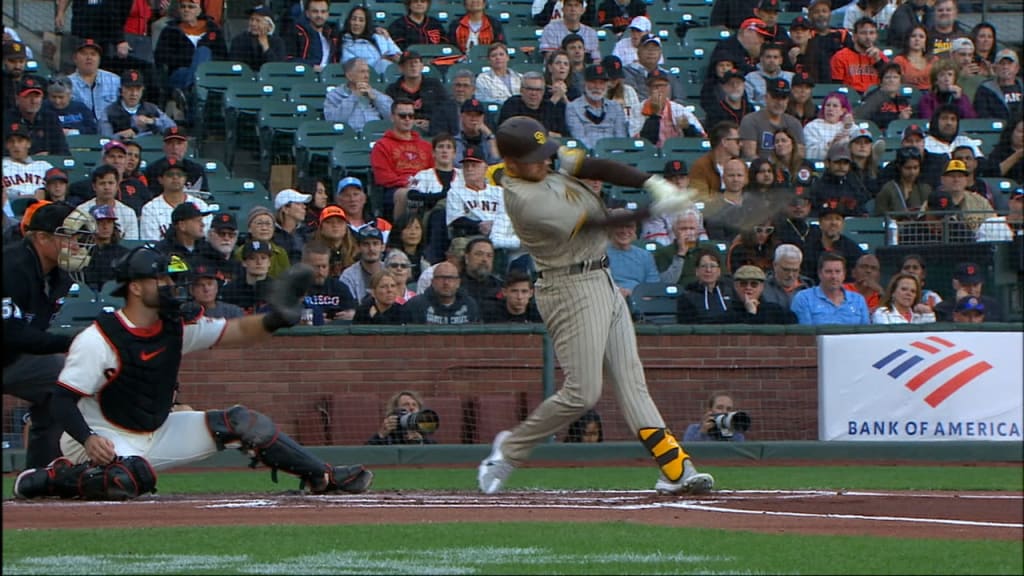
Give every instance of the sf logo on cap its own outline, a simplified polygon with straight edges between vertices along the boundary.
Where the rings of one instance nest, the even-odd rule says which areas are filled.
[[[542,145],[546,144],[546,138],[545,134],[541,131],[535,131],[533,135],[535,140],[538,145]]]

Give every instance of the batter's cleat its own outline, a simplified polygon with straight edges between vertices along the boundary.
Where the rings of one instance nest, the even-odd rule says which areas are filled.
[[[13,490],[15,498],[22,499],[32,499],[36,498],[54,496],[55,477],[58,472],[73,467],[72,462],[66,458],[61,457],[54,460],[46,468],[33,468],[25,470],[18,475],[15,481]]]
[[[510,431],[502,431],[496,435],[491,453],[478,467],[478,482],[480,490],[486,494],[495,494],[501,491],[505,482],[514,470],[514,466],[506,461],[501,451],[501,447],[503,443],[511,433]]]
[[[690,459],[684,460],[684,472],[679,481],[673,482],[667,479],[664,475],[660,475],[655,485],[656,491],[661,494],[669,495],[692,494],[704,494],[710,492],[714,486],[714,479],[710,474],[698,472]]]
[[[349,466],[333,466],[327,474],[326,484],[322,487],[313,488],[312,492],[319,494],[337,492],[356,494],[362,493],[368,490],[372,484],[374,473],[360,465],[351,465]]]

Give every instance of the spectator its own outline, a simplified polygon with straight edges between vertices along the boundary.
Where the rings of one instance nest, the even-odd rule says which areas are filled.
[[[590,409],[570,425],[564,441],[567,443],[600,443],[604,441],[603,432],[603,427],[600,415],[596,410]]]
[[[72,87],[70,79],[63,75],[57,75],[50,82],[47,88],[47,97],[42,106],[42,110],[56,115],[65,135],[92,134],[99,134],[99,129],[95,115],[84,103],[72,99]],[[17,92],[16,88],[11,90],[10,95],[13,108],[15,96]]]
[[[974,26],[971,31],[970,36],[975,48],[975,54],[979,64],[982,68],[984,74],[991,75],[994,70],[994,65],[999,61],[998,54],[999,51],[996,31],[995,27],[990,23],[983,21]]]
[[[353,232],[359,232],[368,227],[374,227],[382,233],[385,243],[389,237],[392,226],[390,222],[383,218],[373,218],[368,205],[368,199],[362,181],[357,178],[350,176],[339,181],[334,199],[334,203],[342,208],[345,212],[349,228]]]
[[[932,90],[923,93],[918,104],[917,118],[932,118],[940,109],[948,107],[955,111],[959,118],[973,118],[978,117],[969,98],[965,95],[963,89],[958,85],[959,77],[959,72],[955,63],[948,59],[939,59],[932,67],[930,75]]]
[[[686,91],[682,81],[667,69],[659,65],[663,60],[663,56],[660,37],[649,34],[642,38],[637,53],[637,60],[628,66],[624,66],[625,82],[636,90],[637,96],[641,101],[649,98],[649,90],[648,79],[657,71],[661,73],[660,77],[669,83],[669,99],[681,103],[685,102]]]
[[[196,256],[197,266],[205,266],[216,271],[217,277],[225,283],[229,283],[241,277],[243,271],[239,262],[232,257],[239,236],[236,217],[233,213],[225,211],[215,213],[212,217],[212,223],[207,229],[205,241],[200,244]]]
[[[290,261],[287,250],[273,242],[276,224],[273,212],[265,206],[257,205],[250,209],[247,218],[247,227],[249,234],[248,241],[257,241],[266,246],[270,256],[270,267],[267,274],[270,278],[276,278],[290,267]],[[245,244],[234,251],[234,257],[239,260],[244,260],[244,252]]]
[[[571,101],[577,99],[582,93],[580,86],[582,82],[582,69],[577,73],[568,53],[562,49],[547,52],[544,62],[544,79],[545,83],[544,98],[556,104],[566,105]],[[579,36],[572,35],[567,37],[568,43],[577,44],[571,40]]]
[[[1005,210],[1007,206],[1003,194],[993,191],[986,181],[979,178],[979,161],[985,158],[975,155],[977,148],[967,145],[959,145],[952,152],[951,159],[963,162],[967,170],[967,180],[966,189],[985,199],[995,210]]]
[[[722,283],[721,258],[716,249],[698,249],[697,281],[686,286],[684,291],[677,299],[677,322],[681,324],[711,324],[724,322],[734,296],[731,285]]]
[[[117,180],[115,190],[117,199],[132,210],[139,217],[145,204],[152,200],[152,195],[147,187],[140,181],[133,177],[126,177],[128,166],[127,146],[118,140],[109,140],[103,147],[102,163],[114,167]],[[69,202],[78,204],[95,197],[91,179],[87,178],[72,184],[69,191]],[[123,235],[124,239],[137,240],[138,236]]]
[[[429,266],[424,254],[425,246],[422,222],[416,214],[408,212],[396,221],[387,241],[387,246],[389,253],[398,252],[405,254],[410,264],[410,269],[409,277],[412,282],[418,280],[423,269]]]
[[[485,323],[541,323],[542,319],[533,298],[534,292],[533,283],[529,273],[521,269],[511,269],[505,276],[503,284],[499,297],[489,302],[485,302],[482,309],[482,318]]]
[[[91,211],[94,206],[106,206],[111,208],[115,213],[120,231],[119,239],[134,240],[140,240],[140,232],[138,219],[135,210],[117,199],[119,188],[119,174],[117,168],[108,164],[102,164],[92,171],[90,180],[93,198],[77,206],[83,211]]]
[[[871,199],[876,197],[879,191],[880,184],[878,167],[881,161],[880,156],[884,147],[884,141],[875,142],[872,132],[865,128],[855,128],[849,132],[848,148],[850,153],[851,165],[849,177],[854,189],[860,193],[864,199],[865,206]]]
[[[499,301],[502,286],[502,279],[494,273],[495,248],[489,239],[479,236],[470,239],[466,246],[463,264],[461,268],[460,290],[470,296],[483,310]]]
[[[844,142],[835,142],[829,151],[826,163],[826,173],[816,181],[811,190],[810,195],[812,200],[816,206],[830,205],[840,216],[862,216],[867,215],[866,204],[870,200],[870,196],[866,188],[851,176],[852,162],[848,144]]]
[[[805,75],[809,81],[814,82],[808,66],[808,52],[809,43],[813,35],[813,26],[806,16],[795,17],[790,24],[789,35],[789,41],[786,45],[784,69],[792,71],[797,75]]]
[[[408,50],[410,46],[418,44],[444,44],[449,42],[442,25],[437,19],[428,14],[431,4],[430,0],[404,0],[407,11],[405,15],[394,20],[388,27],[390,36],[401,50]]]
[[[5,147],[6,153],[3,159],[3,189],[8,195],[10,200],[20,198],[36,198],[39,190],[46,187],[46,176],[53,167],[50,163],[42,160],[34,160],[29,153],[32,146],[32,141],[26,126],[18,122],[5,125]],[[9,205],[5,202],[4,211],[12,216]]]
[[[343,64],[346,82],[326,94],[324,108],[324,118],[330,121],[347,123],[354,131],[361,131],[367,122],[380,120],[389,115],[393,101],[390,96],[374,89],[370,82],[369,66],[365,60],[358,57],[347,59]]]
[[[635,222],[626,222],[615,226],[608,228],[609,243],[606,249],[608,264],[612,277],[622,294],[628,299],[637,285],[643,283],[655,283],[660,281],[658,269],[651,253],[633,244],[637,238]],[[612,216],[628,214],[629,210],[618,208],[611,212]]]
[[[471,70],[467,68],[460,68],[453,72],[452,76],[449,80],[449,84],[453,99],[459,108],[467,101],[475,98],[476,82],[476,74]]]
[[[425,436],[415,430],[403,430],[400,426],[400,416],[405,414],[418,412],[423,409],[422,399],[414,392],[408,391],[403,391],[392,396],[387,405],[387,413],[377,433],[367,441],[367,445],[420,444],[433,444],[437,443],[429,436]]]
[[[984,220],[995,217],[992,207],[983,197],[967,190],[968,172],[966,165],[960,160],[950,160],[942,177],[940,190],[950,198],[951,204],[940,211],[959,211],[962,221],[966,222],[971,230],[976,230]],[[932,211],[934,207],[926,205],[924,211]]]
[[[853,110],[844,94],[837,92],[833,92],[826,96],[820,110],[818,119],[810,122],[802,129],[807,145],[807,158],[821,159],[825,158],[832,145],[838,142],[846,142],[850,131],[856,128]]]
[[[214,19],[203,13],[203,9],[197,0],[183,0],[178,3],[179,11],[179,18],[170,20],[159,36],[154,53],[156,65],[167,70],[167,79],[173,101],[187,122],[206,120],[193,118],[185,96],[195,82],[196,73],[201,63],[213,60],[226,60],[228,55],[227,42],[220,27]]]
[[[713,71],[707,79],[701,84],[700,98],[700,102],[703,108],[709,113],[715,108],[718,101],[723,98],[722,93],[722,86],[726,81],[726,75],[731,72],[735,72],[742,80],[744,76],[743,73],[736,69],[736,64],[730,60],[712,60],[709,66]],[[706,117],[705,124],[712,127],[716,121],[710,117]]]
[[[362,301],[367,294],[371,276],[383,269],[382,258],[384,250],[383,235],[379,230],[371,226],[363,229],[356,234],[359,256],[357,261],[343,271],[340,278],[350,291],[357,301]]]
[[[327,205],[333,201],[330,191],[331,184],[326,177],[314,177],[303,180],[300,185],[300,191],[305,190],[312,198],[310,202],[307,206],[306,217],[304,224],[305,229],[310,233],[314,232],[319,224],[319,218],[322,211]]]
[[[746,96],[744,76],[735,70],[729,70],[718,80],[711,79],[707,80],[707,85],[716,84],[714,91],[715,99],[712,105],[707,109],[705,121],[708,126],[713,126],[726,121],[739,125],[743,118],[755,110]]]
[[[920,151],[914,147],[904,147],[897,151],[894,163],[898,172],[898,178],[887,182],[883,185],[875,201],[873,216],[885,216],[891,213],[907,213],[918,212],[925,204],[932,191],[930,186],[920,181],[922,159]],[[901,219],[909,219],[910,215],[905,214],[892,216]]]
[[[814,35],[808,43],[807,54],[807,71],[817,83],[826,83],[832,81],[832,75],[831,62],[834,55],[844,48],[853,48],[852,34],[845,28],[831,28],[832,7],[829,0],[810,0],[808,7],[808,17],[814,29]]]
[[[760,222],[744,227],[732,242],[728,251],[726,261],[728,270],[733,273],[743,266],[754,266],[765,272],[771,271],[774,252],[778,243],[774,236],[775,228],[770,217]]]
[[[950,59],[956,66],[958,73],[958,79],[957,83],[963,90],[963,95],[970,101],[974,100],[977,90],[981,83],[991,78],[991,74],[988,70],[988,65],[983,70],[979,59],[975,57],[974,46],[970,38],[965,37],[954,39],[950,53]]]
[[[952,311],[952,322],[959,323],[979,324],[986,322],[986,317],[985,304],[979,299],[973,296],[966,296],[959,299]]]
[[[308,234],[305,225],[307,206],[312,199],[312,195],[304,194],[294,189],[288,188],[278,192],[274,197],[274,203],[276,216],[272,242],[283,249],[287,255],[290,263],[296,263],[301,259],[302,247]]]
[[[357,308],[353,322],[357,324],[402,324],[402,310],[403,302],[400,302],[398,296],[405,290],[400,280],[391,269],[377,271],[371,278],[369,294]]]
[[[513,228],[505,208],[503,191],[501,187],[489,184],[486,179],[487,166],[479,149],[468,148],[463,163],[463,179],[454,181],[446,203],[446,223],[453,236],[468,235],[482,235],[510,260],[517,258],[523,254],[520,245],[520,241]]]
[[[461,270],[465,263],[464,257],[470,237],[457,237],[452,239],[444,253],[444,259],[424,270],[417,281],[417,285],[416,290],[417,294],[424,294],[431,286],[434,273],[438,266],[442,263],[446,262],[454,265],[461,275]]]
[[[361,58],[368,67],[373,69],[376,75],[383,75],[392,62],[397,62],[401,53],[401,48],[393,41],[389,32],[384,27],[371,28],[371,21],[368,9],[360,4],[351,8],[341,31],[341,52],[340,60],[343,64],[355,58]]]
[[[488,61],[490,65],[490,69],[479,74],[476,78],[476,87],[475,94],[476,98],[484,102],[495,102],[501,104],[511,96],[519,93],[523,75],[509,67],[509,55],[507,46],[502,42],[495,42],[488,47]],[[469,2],[483,2],[483,0],[465,0]]]
[[[398,61],[402,76],[387,86],[386,93],[396,102],[404,99],[409,101],[414,105],[415,121],[413,126],[423,134],[432,136],[442,133],[454,134],[458,132],[458,109],[439,80],[424,76],[422,59],[420,55],[413,51],[405,51]]]
[[[45,187],[42,199],[55,203],[61,202],[68,203],[68,176],[66,172],[59,168],[50,168],[45,175]],[[5,174],[9,173],[5,166],[4,171]],[[5,185],[4,190],[8,190]]]
[[[200,312],[204,317],[229,319],[242,317],[246,314],[239,306],[220,300],[219,296],[224,280],[220,277],[218,268],[203,264],[199,264],[191,269],[191,278],[188,288],[192,300],[191,304],[197,308],[196,312]]]
[[[583,40],[586,51],[589,55],[592,62],[599,62],[602,56],[600,51],[597,34],[594,29],[587,25],[582,23],[581,19],[585,10],[585,2],[581,0],[563,0],[562,13],[562,19],[553,20],[544,26],[539,42],[540,51],[546,52],[558,49],[562,44],[563,39],[570,34],[578,34]]]
[[[765,95],[767,82],[781,77],[792,84],[794,73],[782,69],[783,59],[783,46],[779,44],[767,44],[762,47],[759,58],[759,62],[755,69],[745,75],[745,92],[748,100],[759,108],[765,106]]]
[[[818,275],[820,282],[818,286],[798,292],[792,299],[791,309],[796,315],[800,324],[809,325],[840,324],[853,325],[869,323],[869,313],[863,297],[857,293],[846,289],[842,286],[846,275],[846,260],[838,254],[827,252],[822,254],[818,263]]]
[[[547,128],[552,137],[560,137],[567,133],[565,114],[565,102],[560,101],[555,102],[545,97],[545,88],[544,77],[540,72],[530,71],[523,75],[520,94],[511,96],[502,106],[499,114],[498,125],[514,116],[524,115],[535,119]]]
[[[456,150],[455,154],[456,166],[461,167],[463,159],[470,148],[476,149],[480,152],[485,163],[491,165],[501,162],[495,142],[493,130],[485,123],[485,110],[481,102],[474,97],[462,103],[460,120],[461,130],[455,137]]]
[[[603,0],[598,7],[597,14],[597,26],[611,31],[617,35],[621,35],[630,23],[638,17],[644,17],[647,11],[647,4],[642,0]]]
[[[800,291],[811,287],[814,283],[811,279],[801,274],[803,255],[799,247],[792,244],[780,244],[775,251],[772,268],[765,281],[765,286],[761,298],[762,302],[777,304],[789,310],[793,295]]]
[[[921,288],[917,277],[911,274],[899,273],[891,277],[879,307],[872,313],[872,324],[923,324],[935,322],[935,316],[929,306],[921,301]]]
[[[931,70],[933,65],[938,58],[928,52],[928,30],[924,25],[918,24],[912,27],[907,38],[905,47],[898,55],[893,58],[893,63],[901,67],[903,83],[923,91],[931,90]],[[904,42],[903,38],[894,38],[890,35],[890,43],[895,41]]]
[[[789,36],[784,27],[778,23],[778,16],[780,8],[779,4],[779,0],[760,0],[753,12],[754,16],[760,19],[764,22],[764,28],[768,33],[765,38],[765,44],[777,44],[781,45],[789,41]]]
[[[464,0],[465,13],[453,19],[449,27],[448,36],[449,42],[459,48],[463,53],[467,53],[473,45],[491,45],[505,42],[505,37],[501,23],[485,13],[486,0]]]
[[[711,62],[718,62],[727,60],[735,63],[737,70],[744,76],[755,69],[758,62],[761,48],[770,36],[771,32],[767,30],[765,23],[761,19],[749,17],[743,20],[736,29],[736,33],[725,40],[719,41],[711,55]],[[709,79],[713,75],[713,71],[709,69],[708,75]]]
[[[15,108],[5,111],[4,116],[5,130],[16,124],[27,133],[31,144],[29,154],[39,156],[52,155],[69,155],[68,144],[56,114],[42,109],[43,99],[43,89],[39,78],[32,76],[23,76],[15,100]]]
[[[781,203],[779,196],[785,194],[787,200],[789,192],[784,192],[777,182],[777,177],[775,169],[771,161],[761,158],[756,158],[749,164],[747,186],[743,194],[746,204],[744,212],[749,216],[764,218],[771,220]],[[754,221],[745,218],[742,224],[754,225]]]
[[[683,439],[684,443],[703,441],[724,441],[741,442],[745,441],[745,435],[741,432],[736,432],[730,437],[723,437],[714,420],[714,415],[730,413],[735,411],[733,400],[730,394],[723,392],[714,392],[707,402],[707,408],[700,422],[690,424],[685,431]]]
[[[886,130],[892,121],[898,119],[908,119],[913,116],[914,110],[908,98],[902,94],[903,79],[900,66],[895,63],[888,63],[880,71],[881,85],[875,89],[869,91],[854,112],[855,118],[874,122],[882,131]]]
[[[652,32],[652,24],[649,18],[644,15],[638,15],[631,20],[626,31],[616,43],[613,49],[612,54],[619,58],[623,66],[628,66],[634,63],[637,58],[637,49],[639,48],[641,40],[648,34]]]
[[[91,38],[86,38],[78,46],[74,54],[74,59],[76,70],[69,78],[72,86],[72,99],[83,103],[91,111],[95,118],[98,127],[105,119],[105,109],[118,101],[120,88],[120,80],[118,76],[109,71],[100,69],[102,50],[101,46]]]
[[[117,213],[111,206],[95,206],[88,211],[96,222],[95,243],[90,253],[90,260],[83,272],[86,285],[96,293],[100,292],[104,284],[115,279],[114,269],[112,263],[129,251],[120,244],[121,235],[117,222]]]
[[[162,253],[177,256],[186,263],[191,270],[195,268],[198,245],[204,237],[203,218],[208,214],[202,212],[191,203],[183,202],[172,211],[171,218],[172,225],[165,236],[157,245]]]
[[[391,108],[391,117],[393,125],[374,146],[370,155],[376,184],[383,189],[384,204],[382,208],[385,215],[394,211],[394,216],[401,216],[404,212],[403,200],[410,186],[410,178],[422,170],[432,167],[433,161],[430,144],[421,138],[418,132],[413,131],[416,115],[414,102],[401,98],[394,101]]]
[[[412,264],[409,258],[403,251],[395,249],[388,249],[384,261],[384,267],[394,275],[398,284],[396,302],[402,304],[416,295],[416,291],[410,287],[416,284],[410,280]]]
[[[450,262],[441,262],[436,266],[429,289],[408,301],[403,307],[403,319],[406,324],[458,325],[481,322],[478,303],[459,289],[460,281],[458,268]]]
[[[353,320],[358,303],[349,288],[331,271],[333,252],[330,246],[318,239],[305,243],[302,252],[302,262],[312,268],[314,273],[313,283],[304,300],[304,307],[313,311],[313,325],[321,325],[337,321]]]
[[[674,216],[672,228],[673,239],[671,244],[657,247],[653,255],[659,274],[659,281],[680,286],[685,286],[696,281],[697,260],[700,254],[696,249],[699,245],[699,231],[701,227],[701,213],[695,209],[689,209]]]
[[[587,67],[585,74],[585,87],[583,96],[569,103],[566,107],[566,122],[570,136],[579,140],[589,149],[593,148],[600,139],[611,137],[626,137],[628,127],[624,111],[619,104],[606,98],[608,78],[606,69],[600,64],[594,64]]]
[[[725,187],[718,196],[713,198],[704,208],[705,224],[708,236],[712,240],[726,242],[731,242],[742,226],[743,220],[749,213],[749,205],[745,206],[746,198],[744,191],[748,182],[748,172],[746,166],[740,158],[734,158],[727,161],[723,167],[722,180]]]
[[[843,233],[845,225],[845,219],[840,208],[831,203],[824,203],[818,207],[819,227],[812,229],[802,250],[804,257],[802,273],[809,277],[819,266],[819,260],[827,253],[834,253],[842,256],[847,263],[855,262],[865,253],[854,241]]]
[[[759,156],[766,159],[770,158],[771,152],[774,148],[774,133],[776,129],[784,127],[789,129],[797,140],[797,150],[804,155],[804,132],[799,120],[785,113],[790,95],[790,84],[783,78],[768,82],[766,106],[759,111],[745,115],[740,125],[741,148],[743,157],[749,159]]]
[[[1019,76],[1020,71],[1019,58],[1016,52],[1010,49],[999,50],[994,67],[996,79],[987,80],[980,85],[974,100],[974,109],[980,118],[998,118],[1006,122],[1022,117],[1022,102],[1024,102],[1024,85]]]
[[[989,157],[988,171],[991,175],[1013,179],[1019,185],[1024,184],[1024,119],[1019,119],[1015,121],[1006,123],[999,140]]]
[[[809,187],[799,182],[800,178],[798,174],[798,182],[796,182],[792,192],[776,219],[776,236],[780,244],[793,244],[802,250],[812,229],[808,220],[811,210],[811,203],[809,195]]]
[[[940,56],[952,50],[952,44],[955,39],[969,37],[969,32],[958,22],[958,9],[956,0],[936,0],[933,6],[934,12],[933,26],[929,30],[929,53]]]
[[[85,38],[93,39],[101,51],[113,50],[118,43],[124,39],[122,23],[127,19],[132,3],[97,0],[57,0],[54,18],[54,30],[59,32],[65,29],[67,10],[70,4],[74,16],[70,24],[71,35],[80,39]]]
[[[679,137],[701,137],[705,136],[703,127],[695,115],[677,102],[670,99],[670,85],[668,76],[658,68],[649,74],[646,81],[648,89],[648,98],[642,103],[641,112],[644,121],[638,136],[645,138],[659,148],[669,139]]]
[[[205,202],[186,192],[185,187],[186,172],[183,167],[175,161],[163,162],[163,169],[159,177],[159,182],[164,192],[143,206],[139,225],[140,229],[139,233],[140,239],[157,241],[162,239],[171,225],[171,213],[173,209],[183,202],[192,202],[201,212],[208,212],[208,208]]]
[[[146,175],[141,171],[142,163],[142,148],[140,144],[132,140],[124,142],[126,159],[124,171],[123,180],[137,180],[147,192],[149,187]]]
[[[105,119],[100,128],[101,135],[126,140],[153,134],[162,134],[167,130],[176,126],[175,122],[154,104],[150,102],[142,102],[145,83],[140,71],[130,70],[121,75],[121,95],[118,102],[107,107],[104,114]]]
[[[641,229],[641,239],[647,242],[652,241],[659,246],[667,246],[673,243],[675,237],[673,228],[678,215],[672,214],[658,216],[652,215],[643,221]],[[682,160],[668,160],[663,168],[662,176],[681,190],[687,190],[691,188],[686,163]],[[670,253],[667,259],[671,259]]]
[[[240,249],[244,274],[234,281],[224,286],[222,299],[243,309],[246,314],[252,314],[261,307],[265,305],[271,284],[269,276],[269,272],[271,265],[271,247],[269,243],[257,240],[249,240]]]
[[[721,175],[727,160],[740,157],[741,149],[740,128],[736,123],[729,121],[723,121],[712,125],[709,135],[711,150],[696,160],[691,169],[690,180],[694,189],[699,193],[699,198],[706,202],[718,196],[723,188]]]
[[[913,30],[918,27],[924,28],[926,32],[934,23],[934,12],[930,2],[926,0],[908,0],[897,7],[890,18],[888,34],[888,42],[895,52],[906,51],[907,43],[913,40]],[[925,54],[926,48],[931,46],[929,42],[921,51]]]
[[[247,30],[238,34],[231,40],[228,58],[233,61],[239,61],[245,63],[253,70],[259,70],[264,63],[286,61],[288,57],[287,49],[281,35],[275,34],[276,28],[271,12],[263,7],[255,7],[248,10]]]
[[[1001,308],[996,300],[982,293],[984,285],[984,276],[979,266],[972,262],[961,262],[956,267],[953,274],[952,285],[954,292],[954,298],[945,299],[934,307],[935,314],[938,321],[945,322],[953,320],[953,312],[960,307],[964,298],[971,297],[977,299],[983,307],[984,321],[989,322],[1003,322]]]
[[[883,289],[880,283],[880,264],[878,259],[875,255],[868,253],[862,255],[857,259],[852,271],[853,282],[844,283],[844,289],[859,293],[864,299],[869,311],[873,313],[879,306]]]
[[[456,141],[450,134],[438,134],[431,141],[433,165],[417,172],[409,179],[409,191],[413,193],[411,199],[408,193],[395,195],[395,216],[400,217],[410,213],[424,216],[437,205],[446,198],[453,185],[462,181],[462,170],[455,167]],[[427,238],[428,244],[431,238]]]
[[[771,156],[771,164],[774,170],[774,184],[785,186],[798,186],[800,182],[809,180],[813,171],[813,167],[810,162],[806,161],[797,149],[796,138],[787,128],[779,128],[773,134],[775,144]]]
[[[304,12],[305,17],[303,21],[295,22],[286,35],[285,42],[289,61],[304,63],[319,72],[328,64],[338,62],[341,54],[342,38],[334,24],[329,21],[329,0],[306,0]]]
[[[844,15],[844,28],[856,34],[857,28],[856,23],[863,19],[867,19],[873,22],[879,30],[884,30],[888,28],[890,24],[891,18],[897,6],[887,0],[859,0],[848,5]]]
[[[188,158],[188,141],[186,133],[180,125],[165,130],[163,137],[163,157],[147,165],[146,178],[153,196],[159,195],[164,191],[159,177],[168,164],[172,162],[185,171],[186,177],[184,184],[185,189],[192,191],[207,189],[203,168],[200,164]]]
[[[773,302],[762,301],[766,276],[764,271],[759,267],[751,265],[743,265],[736,270],[733,276],[733,290],[735,297],[732,301],[724,319],[724,323],[753,324],[795,324],[797,320],[793,312],[777,303]]]
[[[794,117],[804,126],[805,126],[819,116],[819,109],[813,98],[812,92],[814,85],[813,79],[804,71],[795,73],[792,81],[790,98],[786,109],[786,113]]]
[[[4,110],[15,107],[15,96],[25,71],[27,60],[26,46],[20,41],[9,41],[5,40],[3,45],[4,57],[2,74],[3,86]]]

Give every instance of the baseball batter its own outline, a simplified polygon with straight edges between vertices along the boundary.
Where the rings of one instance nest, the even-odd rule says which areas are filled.
[[[275,472],[279,469],[295,475],[314,493],[337,492],[361,493],[370,487],[373,474],[361,466],[330,466],[280,431],[267,416],[238,404],[225,410],[172,412],[181,355],[223,344],[238,344],[262,340],[278,329],[296,324],[301,316],[303,298],[313,278],[312,268],[299,264],[278,279],[268,300],[270,312],[231,320],[200,317],[196,322],[184,322],[180,312],[188,288],[178,280],[188,270],[182,260],[164,255],[152,245],[137,247],[113,264],[120,285],[113,295],[125,297],[125,307],[113,314],[101,314],[94,323],[75,338],[58,381],[61,390],[54,394],[53,411],[66,429],[61,444],[64,455],[43,468],[27,469],[16,478],[14,496],[25,499],[50,496],[104,500],[128,499],[156,490],[156,471],[204,459],[232,443]]]
[[[478,480],[481,491],[490,494],[500,491],[514,468],[522,464],[536,445],[566,427],[598,402],[606,369],[627,422],[652,455],[662,471],[654,487],[661,493],[700,493],[712,490],[714,478],[698,471],[666,425],[648,392],[628,305],[611,278],[605,254],[608,227],[645,217],[648,211],[610,218],[602,199],[577,178],[596,179],[630,187],[643,187],[655,198],[650,211],[656,214],[678,213],[690,203],[686,194],[666,181],[615,161],[587,158],[582,151],[559,146],[538,121],[521,115],[507,120],[497,129],[497,145],[507,167],[502,181],[506,208],[518,236],[536,262],[539,278],[536,287],[536,301],[552,340],[565,377],[562,389],[548,398],[516,429],[497,434],[491,453],[479,466]],[[561,172],[552,172],[548,160],[558,151]]]

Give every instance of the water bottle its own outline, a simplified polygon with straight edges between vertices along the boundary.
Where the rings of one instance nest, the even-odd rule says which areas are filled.
[[[313,325],[314,315],[314,311],[309,308],[304,308],[300,322],[301,325],[309,326]]]
[[[897,246],[899,243],[899,234],[898,225],[895,220],[889,219],[886,228],[886,237],[888,246]]]

